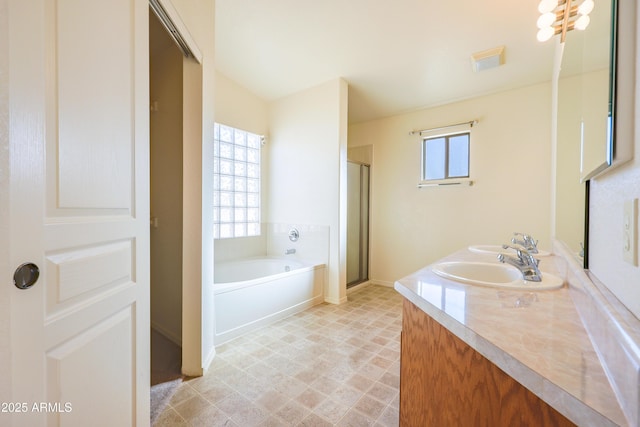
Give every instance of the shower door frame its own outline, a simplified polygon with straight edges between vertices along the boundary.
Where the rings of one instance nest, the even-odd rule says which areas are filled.
[[[349,163],[359,166],[359,187],[358,191],[360,212],[359,216],[358,245],[358,278],[354,280],[347,282],[346,286],[349,288],[368,281],[369,279],[370,228],[370,208],[371,186],[371,165],[367,163],[352,160],[348,160]],[[366,190],[363,186],[364,176],[363,170],[366,170]],[[347,271],[349,271],[349,266],[347,263]],[[366,209],[362,208],[366,203]],[[348,193],[348,197],[352,196]]]

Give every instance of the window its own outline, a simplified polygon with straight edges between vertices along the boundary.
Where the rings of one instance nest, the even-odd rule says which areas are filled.
[[[214,238],[219,239],[260,235],[260,160],[261,136],[220,124],[214,123]]]
[[[443,180],[455,178],[465,178],[469,177],[469,150],[470,132],[461,133],[424,138],[422,144],[422,176],[422,181]]]

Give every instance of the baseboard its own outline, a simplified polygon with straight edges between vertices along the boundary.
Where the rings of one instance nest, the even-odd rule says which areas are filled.
[[[392,288],[394,287],[394,282],[384,281],[376,280],[372,280],[371,279],[370,284],[382,286]]]
[[[204,361],[203,366],[203,374],[201,375],[205,375],[209,369],[216,355],[216,350],[214,345]]]
[[[348,300],[347,296],[346,295],[343,297],[338,299],[332,298],[324,298],[324,302],[330,303],[331,304],[338,305],[346,303]]]
[[[156,322],[151,321],[151,328],[162,335],[169,340],[179,346],[182,347],[181,337],[174,333],[170,331],[161,325]]]
[[[365,288],[373,284],[370,280],[367,280],[351,287],[347,288],[347,295],[358,290],[364,289]]]
[[[285,309],[232,329],[219,333],[216,332],[215,339],[215,346],[219,346],[243,335],[287,317],[322,303],[324,299],[321,294],[310,299]]]

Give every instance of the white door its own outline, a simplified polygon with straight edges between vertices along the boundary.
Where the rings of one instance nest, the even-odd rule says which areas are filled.
[[[148,5],[147,0],[9,0],[9,111],[10,201],[9,261],[13,269],[28,261],[39,266],[40,277],[30,289],[21,290],[9,283],[10,295],[11,401],[10,414],[0,413],[0,425],[33,426],[118,426],[149,424],[149,302]]]

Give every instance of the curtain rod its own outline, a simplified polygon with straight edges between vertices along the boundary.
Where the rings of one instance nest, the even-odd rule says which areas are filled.
[[[468,125],[472,127],[478,123],[477,119],[469,121],[440,127],[426,129],[418,130],[414,130],[408,133],[411,135],[420,134],[424,132],[440,130],[463,125]]]

